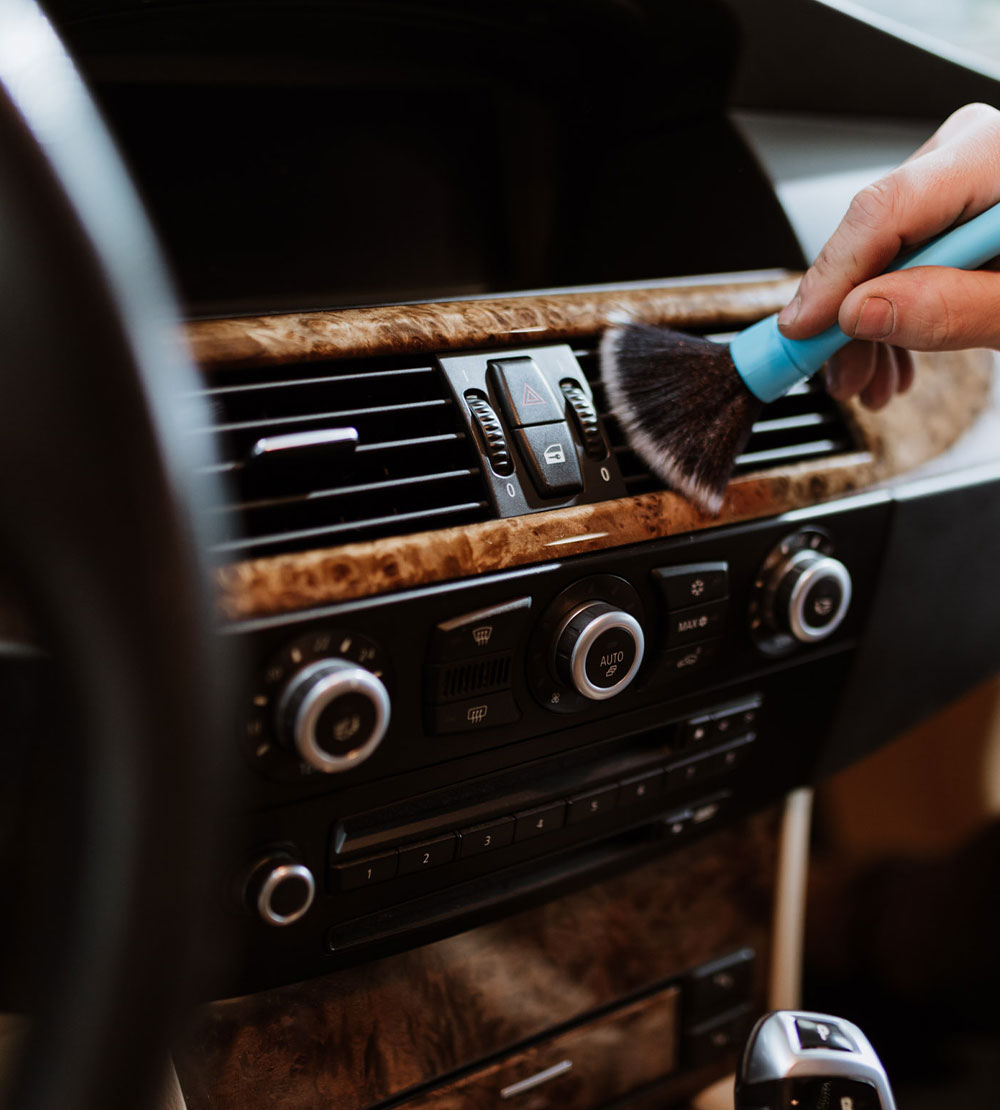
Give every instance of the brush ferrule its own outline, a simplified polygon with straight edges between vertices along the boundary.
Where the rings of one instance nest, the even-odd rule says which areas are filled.
[[[730,354],[737,370],[749,390],[765,403],[775,400],[797,383],[811,376],[838,350],[850,340],[836,325],[817,336],[804,340],[788,340],[778,330],[776,315],[771,315],[739,333],[730,343]]]

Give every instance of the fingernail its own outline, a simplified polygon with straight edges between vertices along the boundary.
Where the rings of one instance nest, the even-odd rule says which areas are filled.
[[[799,313],[801,306],[801,298],[797,293],[792,301],[782,309],[778,316],[777,320],[779,327],[787,327],[793,324]]]
[[[841,374],[839,369],[835,363],[831,363],[826,366],[825,373],[827,391],[835,397],[840,387],[841,378]]]
[[[895,327],[895,305],[889,300],[880,296],[871,296],[866,299],[857,318],[853,333],[856,338],[875,340],[884,339],[891,335]]]

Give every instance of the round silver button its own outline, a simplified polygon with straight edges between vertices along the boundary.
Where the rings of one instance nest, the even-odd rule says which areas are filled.
[[[279,730],[283,739],[297,750],[303,761],[316,770],[326,773],[342,772],[357,766],[372,755],[382,741],[389,723],[391,708],[388,692],[379,678],[364,668],[343,659],[324,659],[310,664],[292,677],[278,705]]]
[[[605,602],[595,602],[581,607],[568,615],[562,624],[556,638],[555,654],[556,668],[561,677],[581,695],[592,700],[606,700],[619,694],[631,684],[642,662],[644,650],[644,635],[638,620],[630,614]]]
[[[828,638],[843,622],[850,604],[852,593],[851,577],[845,566],[837,560],[805,549],[795,554],[783,567],[776,595],[780,618],[794,638],[802,643],[816,643]]]
[[[312,906],[315,896],[315,881],[310,869],[288,857],[278,855],[264,860],[254,868],[247,886],[247,900],[249,905],[266,924],[279,927],[290,925],[302,918]]]

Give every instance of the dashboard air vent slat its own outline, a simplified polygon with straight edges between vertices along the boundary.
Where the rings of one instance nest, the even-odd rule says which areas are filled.
[[[857,444],[837,404],[821,386],[806,382],[796,386],[784,396],[766,406],[754,427],[744,452],[736,461],[735,474],[743,474],[857,450]],[[591,385],[596,403],[629,492],[635,494],[664,489],[664,484],[650,472],[628,445],[616,418],[610,414],[600,377],[596,349],[576,350],[576,356]]]
[[[231,500],[211,509],[225,521],[233,521],[232,538],[217,545],[216,554],[227,559],[256,557],[469,523],[490,517],[491,511],[477,453],[437,367],[367,359],[363,364],[340,362],[283,367],[279,378],[273,370],[227,371],[224,385],[204,391],[217,422],[200,433],[219,436],[219,469],[228,477]],[[263,440],[295,445],[300,437],[305,449],[274,452],[261,457],[253,449]],[[304,432],[326,432],[332,435],[299,436]],[[356,437],[332,433],[354,429]]]

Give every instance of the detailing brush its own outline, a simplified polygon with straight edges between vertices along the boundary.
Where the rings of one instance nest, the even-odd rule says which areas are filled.
[[[600,346],[601,373],[612,411],[617,416],[632,447],[656,475],[692,500],[703,511],[717,515],[737,456],[742,450],[764,403],[777,399],[797,383],[811,376],[850,339],[837,325],[807,340],[788,340],[779,331],[775,314],[742,331],[727,345],[646,324],[627,323],[607,329]],[[919,248],[889,268],[889,272],[923,266],[974,269],[1000,254],[1000,203]]]

